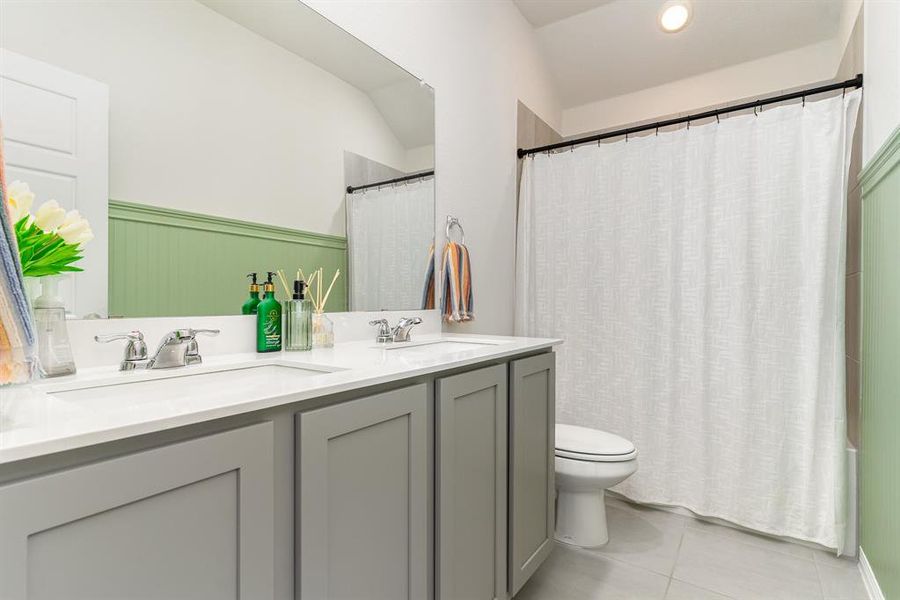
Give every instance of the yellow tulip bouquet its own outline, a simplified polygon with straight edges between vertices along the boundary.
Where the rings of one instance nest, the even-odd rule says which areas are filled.
[[[81,253],[82,247],[94,237],[88,221],[81,216],[77,210],[66,211],[54,200],[45,201],[33,215],[31,210],[35,197],[27,184],[17,180],[6,189],[24,277],[41,277],[59,274],[65,272],[77,272],[83,269],[72,265],[83,257]]]

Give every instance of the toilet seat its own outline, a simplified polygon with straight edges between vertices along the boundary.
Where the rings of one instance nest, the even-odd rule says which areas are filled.
[[[637,455],[636,449],[632,443],[624,438],[611,433],[589,428],[564,424],[556,424],[556,433],[555,456],[574,460],[590,462],[622,462],[633,460]]]

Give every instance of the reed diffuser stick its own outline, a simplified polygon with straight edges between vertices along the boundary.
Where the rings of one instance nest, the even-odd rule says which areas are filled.
[[[323,273],[323,269],[321,266],[318,270],[317,291],[317,297],[318,299],[316,307],[317,312],[323,312],[322,297],[322,287]]]
[[[291,291],[287,283],[282,269],[276,270],[276,272],[284,288],[287,298],[291,298]]]
[[[327,303],[327,301],[335,283],[340,275],[340,269],[337,269],[331,282],[324,296],[322,309],[324,310],[324,308]]]

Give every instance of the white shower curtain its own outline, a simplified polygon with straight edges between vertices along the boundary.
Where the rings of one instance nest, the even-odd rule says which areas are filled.
[[[354,193],[346,195],[350,282],[350,311],[401,310],[421,307],[431,246],[434,235],[434,179],[428,179]]]
[[[639,471],[615,489],[633,500],[683,507],[767,533],[841,547],[846,518],[844,353],[845,201],[850,144],[861,94],[857,91],[842,97],[773,108],[755,115],[724,117],[721,122],[526,159],[522,178],[518,228],[516,333],[565,338],[558,357],[558,421],[609,430],[632,440],[639,451]]]

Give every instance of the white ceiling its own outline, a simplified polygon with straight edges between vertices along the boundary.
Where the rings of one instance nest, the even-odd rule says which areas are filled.
[[[409,149],[433,143],[434,127],[432,88],[420,85],[418,79],[356,38],[323,17],[319,13],[300,2],[260,2],[256,0],[197,0],[211,9],[343,80],[364,92],[370,97],[402,144]]]
[[[693,15],[690,24],[678,34],[663,33],[657,25],[658,12],[665,0],[514,0],[524,16],[535,25],[535,32],[551,72],[556,79],[563,109],[636,91],[834,38],[838,34],[843,0],[691,0]]]
[[[513,0],[524,17],[535,27],[540,27],[589,10],[615,0]]]

